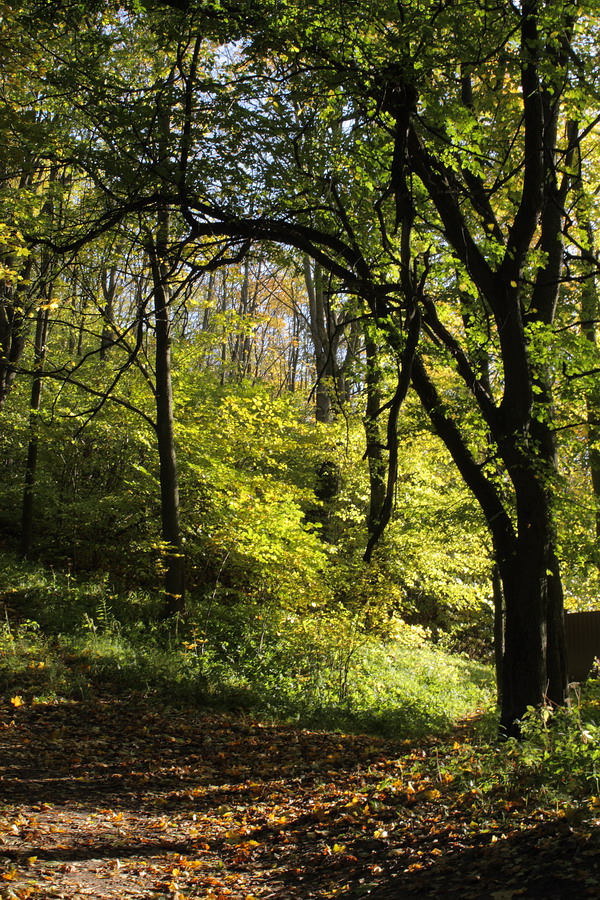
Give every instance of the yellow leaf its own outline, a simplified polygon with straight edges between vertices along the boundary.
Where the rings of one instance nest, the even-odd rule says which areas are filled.
[[[22,697],[18,695],[16,695],[10,699],[10,703],[16,708],[22,706],[24,701]]]
[[[229,844],[239,844],[244,842],[245,837],[246,836],[235,831],[231,830],[226,832],[225,836]]]
[[[346,848],[346,845],[342,844],[337,844],[337,843],[333,845],[333,851],[334,853],[338,853],[345,852]]]

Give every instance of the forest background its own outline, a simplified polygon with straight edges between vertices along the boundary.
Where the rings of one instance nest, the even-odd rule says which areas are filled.
[[[40,634],[93,644],[97,665],[147,684],[163,666],[167,682],[197,696],[394,733],[444,724],[484,701],[485,664],[495,663],[504,729],[547,698],[560,706],[568,697],[562,610],[597,608],[600,463],[598,454],[597,263],[597,18],[593,4],[381,3],[233,3],[42,3],[2,4],[0,391],[3,541],[7,550],[43,563],[46,572],[6,558],[6,604],[20,613],[23,666]],[[32,691],[65,689],[66,669],[55,659],[55,670],[28,672]],[[14,631],[8,620],[5,637],[14,649]]]

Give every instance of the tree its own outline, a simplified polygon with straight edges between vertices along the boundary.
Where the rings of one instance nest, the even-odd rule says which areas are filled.
[[[130,19],[116,17],[112,29],[121,35],[134,26],[148,47],[155,38],[176,49],[173,79],[161,82],[174,114],[168,153],[152,153],[152,127],[142,125],[149,91],[133,92],[120,84],[99,103],[98,82],[87,88],[98,136],[82,164],[102,194],[103,206],[68,247],[108,230],[124,217],[170,208],[183,246],[198,247],[207,268],[242,259],[252,241],[290,246],[311,259],[352,303],[352,314],[372,320],[372,361],[382,343],[397,372],[396,384],[384,403],[373,367],[371,422],[388,413],[386,445],[388,473],[383,497],[378,457],[372,456],[380,505],[372,516],[370,552],[393,507],[399,413],[411,385],[486,516],[505,602],[505,641],[502,670],[502,727],[510,735],[529,705],[565,702],[567,689],[562,586],[555,527],[557,456],[554,432],[554,393],[561,387],[550,349],[570,270],[565,265],[564,232],[576,150],[583,152],[595,125],[585,84],[593,80],[596,24],[592,10],[541,0],[523,0],[519,6],[491,6],[484,1],[342,3],[333,11],[329,2],[197,3],[137,3]],[[209,61],[202,73],[186,61],[203,50]],[[146,84],[143,63],[129,74]],[[90,80],[78,66],[79,90]]]
[[[150,57],[144,33],[138,36],[136,57],[123,52],[118,39],[123,26],[118,10],[108,9],[106,19],[96,17],[97,41],[84,34],[78,48],[55,49],[55,64],[48,77],[50,92],[70,94],[76,106],[81,106],[78,125],[70,144],[79,180],[80,198],[65,224],[65,234],[71,229],[71,244],[75,251],[124,221],[138,206],[133,195],[141,188],[151,195],[152,201],[139,204],[143,219],[135,231],[129,219],[129,241],[145,251],[150,265],[154,331],[154,373],[150,380],[156,404],[155,427],[159,460],[161,503],[162,540],[164,555],[166,615],[182,612],[185,604],[185,566],[179,521],[179,491],[173,415],[173,396],[171,370],[171,323],[170,308],[174,294],[169,283],[180,263],[176,253],[174,263],[168,260],[172,241],[170,208],[157,199],[156,183],[177,183],[177,172],[171,164],[173,156],[183,158],[186,153],[185,117],[193,104],[185,83],[198,65],[199,39],[179,46],[173,59],[163,52]],[[117,332],[114,321],[115,275],[101,281],[104,302],[102,332],[98,347],[91,351],[106,359],[107,343],[119,343],[127,359],[105,391],[92,389],[98,398],[95,414],[110,397],[121,376],[138,357],[148,298],[138,303],[136,312],[138,336],[132,348]],[[111,217],[99,227],[94,224],[94,215],[103,217],[102,199],[116,196],[125,186],[127,202]],[[169,103],[181,103],[184,110],[183,134],[177,130],[181,123],[172,124]],[[72,382],[83,363],[79,362],[56,375]],[[147,77],[152,81],[141,89],[143,102],[130,102],[132,94]],[[135,157],[138,163],[139,185],[131,181],[130,162]],[[38,233],[35,237],[56,252],[58,243]],[[26,499],[31,496],[31,485],[27,484]],[[88,101],[91,115],[87,115],[84,101]],[[83,103],[75,99],[81,91]],[[113,52],[99,53],[100,47]]]
[[[563,235],[573,153],[591,133],[584,78],[592,63],[591,41],[582,37],[590,24],[589,11],[578,21],[573,6],[525,0],[519,7],[489,8],[485,3],[453,4],[344,4],[335,16],[327,3],[281,4],[270,25],[263,20],[252,37],[256,71],[251,102],[279,110],[278,117],[260,118],[250,138],[272,164],[257,216],[256,186],[244,206],[242,193],[227,203],[222,179],[217,193],[190,183],[185,203],[194,237],[210,234],[290,243],[310,255],[364,301],[392,349],[403,357],[399,384],[409,377],[422,403],[486,516],[502,581],[506,612],[501,721],[509,735],[529,705],[565,702],[567,689],[562,590],[553,511],[556,453],[553,431],[553,369],[542,348],[557,314],[565,272]],[[301,127],[288,112],[301,100],[306,116],[330,117],[328,167],[294,165],[294,138]],[[468,427],[435,378],[440,356],[453,362]],[[417,353],[405,339],[407,325],[422,320],[422,337]],[[480,364],[483,349],[492,363],[492,379]],[[337,127],[340,106],[344,111],[344,128]],[[284,158],[293,176],[282,174]],[[258,14],[246,20],[255,27]]]
[[[583,175],[583,162],[578,159],[575,180],[575,189],[574,216],[578,231],[574,241],[582,271],[582,283],[580,293],[580,323],[581,333],[592,354],[582,353],[583,373],[578,376],[587,379],[585,398],[590,475],[596,507],[595,512],[595,539],[600,540],[600,400],[598,396],[598,386],[593,376],[598,374],[596,363],[598,344],[597,329],[600,310],[597,281],[598,273],[598,259],[592,213],[592,198],[588,195]]]

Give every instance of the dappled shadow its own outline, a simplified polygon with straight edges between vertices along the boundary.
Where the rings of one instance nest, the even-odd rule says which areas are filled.
[[[385,783],[401,780],[404,753],[425,754],[427,750],[364,736],[347,736],[258,723],[240,716],[154,708],[151,701],[135,698],[127,702],[107,700],[6,709],[0,725],[0,786],[5,800],[0,857],[46,881],[59,872],[64,897],[79,898],[83,883],[98,898],[125,896],[120,870],[126,871],[136,897],[161,866],[170,885],[175,870],[191,896],[205,896],[206,885],[223,885],[232,900],[253,896],[282,900],[309,900],[336,895],[373,900],[450,897],[466,900],[511,900],[518,897],[554,900],[597,897],[600,883],[598,834],[561,818],[550,820],[532,810],[523,823],[500,811],[493,829],[470,822],[469,806],[462,809],[437,791],[433,802],[400,793],[386,793]]]
[[[154,713],[149,703],[126,703],[114,701],[47,704],[10,710],[0,725],[0,792],[14,803],[99,803],[130,808],[144,799],[144,805],[174,806],[179,810],[206,808],[223,800],[218,789],[228,792],[234,787],[240,802],[268,789],[271,782],[302,783],[308,787],[328,774],[350,771],[384,756],[389,750],[390,742],[356,736],[335,737],[325,733],[294,730],[283,726],[269,726],[217,714],[182,714],[168,709]]]
[[[101,858],[103,859],[152,858],[165,854],[187,854],[194,848],[189,841],[157,840],[130,844],[116,840],[114,841],[96,841],[88,845],[59,846],[53,847],[37,846],[33,843],[28,843],[26,851],[13,849],[2,849],[2,856],[17,863],[26,863],[29,858],[34,857],[39,861],[72,862]],[[218,849],[216,842],[214,849]]]
[[[580,900],[600,897],[600,831],[572,827],[565,818],[506,834],[499,839],[489,834],[466,835],[463,846],[440,847],[440,856],[428,858],[422,866],[402,860],[399,865],[382,855],[382,870],[375,885],[347,893],[349,897],[367,897],[371,900],[397,900],[405,895],[420,898],[459,897],[469,900],[510,900],[520,898],[535,898],[539,900]]]

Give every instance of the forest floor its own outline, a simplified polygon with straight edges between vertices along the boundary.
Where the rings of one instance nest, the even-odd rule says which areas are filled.
[[[265,724],[240,715],[165,708],[144,697],[106,698],[89,701],[28,705],[5,703],[0,722],[0,896],[7,898],[149,898],[233,900],[305,900],[334,897],[397,900],[404,897],[509,900],[513,898],[591,898],[600,896],[600,819],[570,817],[564,809],[536,809],[526,795],[483,807],[477,790],[460,789],[449,775],[419,776],[419,762],[441,752],[435,741],[412,744]],[[468,741],[469,725],[457,730],[456,741]]]

